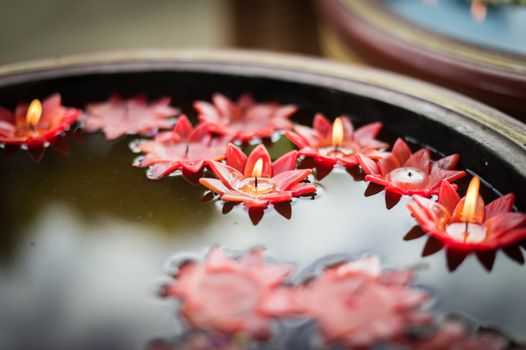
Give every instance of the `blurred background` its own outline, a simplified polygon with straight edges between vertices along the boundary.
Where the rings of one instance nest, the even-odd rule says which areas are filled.
[[[1,19],[0,24],[0,64],[4,64],[45,57],[113,50],[145,48],[246,48],[329,57],[348,62],[371,65],[409,75],[456,90],[497,108],[522,120],[526,120],[526,0],[150,0],[90,0],[24,0],[14,1],[0,0]]]
[[[303,53],[315,55],[319,53],[313,4],[307,0],[116,0],[109,1],[101,0],[82,1],[74,0],[31,0],[11,1],[1,0],[0,43],[1,47],[0,64],[18,61],[74,53],[84,53],[96,51],[141,48],[228,47],[255,48]]]

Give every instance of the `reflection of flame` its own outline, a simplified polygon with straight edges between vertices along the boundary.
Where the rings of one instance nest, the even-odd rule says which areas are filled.
[[[252,177],[254,177],[256,178],[261,176],[263,168],[263,159],[261,158],[259,158],[254,165],[252,173]]]
[[[343,143],[344,131],[343,123],[341,117],[337,117],[339,118],[336,118],[333,124],[332,135],[332,145],[335,146],[342,146]]]
[[[42,106],[41,102],[37,99],[34,99],[29,106],[26,115],[26,120],[27,124],[33,127],[37,125],[41,117],[42,113]]]
[[[481,2],[479,1],[472,1],[471,6],[471,13],[472,15],[477,21],[482,22],[485,20],[487,13],[487,6]]]
[[[465,201],[462,209],[461,216],[462,220],[468,222],[473,222],[478,221],[477,215],[476,210],[477,212],[477,207],[479,192],[480,182],[479,178],[474,176],[470,183],[465,197]]]

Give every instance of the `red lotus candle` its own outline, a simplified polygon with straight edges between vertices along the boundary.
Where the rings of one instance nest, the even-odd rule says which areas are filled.
[[[406,142],[399,138],[395,143],[390,155],[376,161],[363,154],[358,154],[357,157],[363,170],[367,174],[365,178],[367,180],[385,187],[386,191],[402,195],[419,194],[427,197],[438,193],[440,185],[443,181],[452,182],[461,178],[467,174],[463,171],[453,170],[458,162],[460,156],[456,154],[448,156],[436,161],[432,161],[430,153],[427,148],[423,148],[414,153],[412,153]]]
[[[474,177],[471,181],[465,197],[461,199],[453,187],[447,181],[441,184],[438,203],[426,198],[417,195],[413,196],[414,202],[408,205],[409,210],[425,231],[444,242],[448,246],[467,251],[486,250],[493,250],[519,242],[526,238],[526,214],[512,211],[515,196],[511,194],[498,198],[486,206],[482,198],[478,193],[480,183],[478,178]]]
[[[336,165],[338,165],[348,168],[352,167],[358,164],[356,157],[356,153],[362,153],[373,159],[379,159],[387,155],[386,153],[377,151],[388,146],[388,144],[376,139],[377,134],[381,131],[382,123],[372,123],[355,130],[349,118],[345,116],[337,117],[332,125],[322,114],[317,114],[314,119],[313,128],[300,125],[294,126],[294,132],[290,131],[286,131],[286,135],[299,149],[300,155],[312,158],[316,164],[331,169]]]
[[[270,102],[264,103],[256,103],[252,97],[248,94],[242,95],[236,103],[221,94],[215,94],[212,96],[213,104],[203,101],[198,101],[193,105],[199,114],[199,120],[200,122],[209,124],[212,131],[222,135],[228,135],[237,140],[244,142],[248,142],[255,138],[266,138],[271,136],[275,131],[282,130],[286,130],[292,128],[292,123],[289,119],[291,115],[295,113],[298,108],[294,105],[282,105]]]
[[[227,151],[226,164],[215,161],[210,161],[209,166],[218,179],[208,178],[201,178],[200,183],[215,193],[220,194],[222,200],[238,203],[242,203],[249,208],[264,208],[271,204],[289,202],[295,197],[316,192],[316,188],[313,184],[304,182],[311,173],[311,169],[296,169],[297,155],[296,151],[289,152],[272,163],[267,150],[263,145],[257,146],[248,157],[242,151],[232,144],[230,144]]]
[[[33,100],[29,105],[25,104],[19,104],[14,113],[0,106],[0,143],[7,145],[20,145],[30,149],[39,148],[43,148],[52,143],[60,134],[69,129],[71,125],[79,116],[80,110],[73,108],[68,108],[61,105],[61,98],[59,94],[54,94],[47,98],[42,102],[37,99]]]
[[[165,288],[165,295],[169,297],[176,297],[182,300],[181,311],[190,324],[199,329],[221,332],[227,334],[243,333],[255,339],[267,339],[271,334],[271,316],[262,307],[273,293],[293,271],[292,266],[266,263],[261,249],[257,249],[238,259],[234,259],[225,254],[220,248],[215,247],[210,250],[205,262],[189,262],[180,266],[174,281]]]
[[[179,110],[170,106],[170,98],[166,97],[149,104],[144,96],[139,96],[129,99],[122,99],[119,95],[114,95],[106,102],[88,104],[86,112],[81,115],[80,120],[85,131],[90,132],[103,131],[107,140],[112,140],[127,134],[139,134],[145,136],[151,136],[161,129],[171,128],[175,121],[174,117],[179,114]]]
[[[189,179],[193,178],[195,174],[199,174],[204,166],[214,159],[216,161],[224,159],[229,139],[222,137],[213,137],[209,130],[208,125],[201,124],[193,128],[188,118],[183,114],[178,120],[173,130],[160,133],[156,136],[154,140],[141,140],[134,142],[130,145],[133,151],[144,153],[144,156],[138,157],[134,163],[134,166],[143,167],[149,167],[148,177],[152,179],[159,179],[180,170],[184,176]]]

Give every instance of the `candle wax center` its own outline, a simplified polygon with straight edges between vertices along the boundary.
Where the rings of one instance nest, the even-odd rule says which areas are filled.
[[[329,147],[324,147],[319,149],[319,153],[322,155],[329,157],[338,158],[342,158],[350,156],[355,153],[353,149],[341,146],[327,146]]]
[[[393,170],[386,176],[387,180],[396,184],[404,187],[408,189],[419,189],[424,187],[429,183],[429,178],[427,174],[423,171],[419,169],[410,167],[402,167]]]
[[[447,234],[456,241],[468,243],[477,243],[481,242],[485,240],[487,235],[487,228],[485,225],[470,223],[458,222],[447,225],[446,230]]]
[[[241,180],[237,186],[237,190],[248,194],[257,196],[262,195],[268,194],[276,190],[276,186],[274,182],[269,178],[259,177],[257,178],[251,177]]]

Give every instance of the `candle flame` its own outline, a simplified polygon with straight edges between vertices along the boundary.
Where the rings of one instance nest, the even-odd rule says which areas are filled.
[[[30,104],[27,111],[26,116],[26,120],[27,124],[33,127],[35,127],[38,123],[42,115],[42,105],[39,99],[34,99]]]
[[[479,1],[472,1],[470,10],[472,15],[477,21],[482,22],[484,21],[487,15],[487,6],[481,2]]]
[[[464,204],[460,216],[461,220],[468,222],[476,222],[481,221],[479,217],[480,216],[477,209],[478,205],[479,190],[480,186],[480,182],[479,178],[475,176],[470,182],[465,198]]]
[[[254,165],[252,173],[252,177],[256,178],[261,176],[263,168],[263,159],[261,158],[259,158]]]
[[[333,146],[342,146],[343,144],[344,132],[343,122],[341,117],[337,117],[334,122],[333,124],[332,133],[332,142]]]

